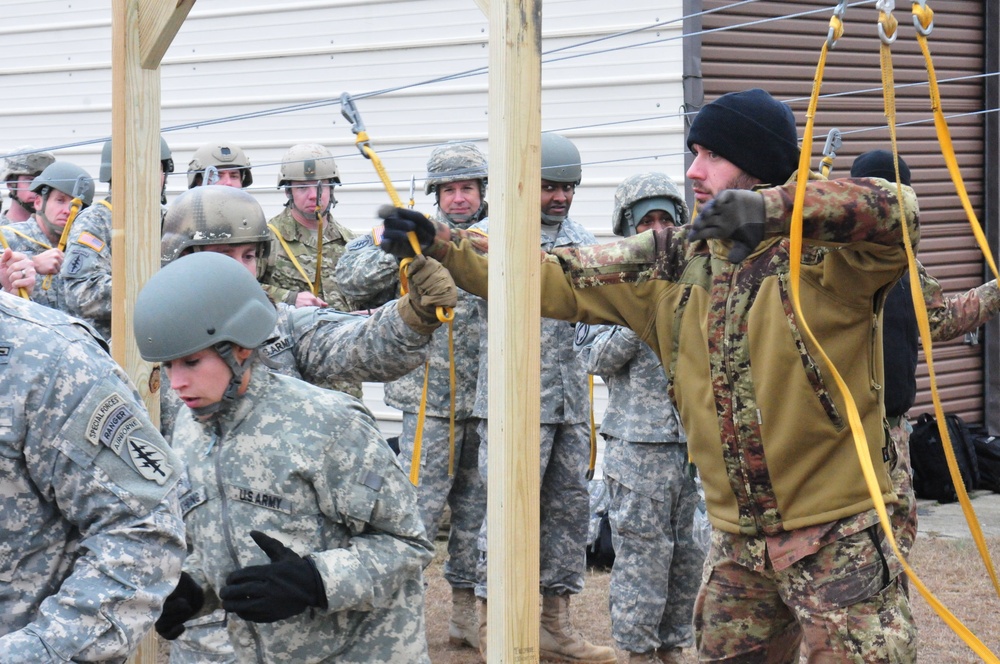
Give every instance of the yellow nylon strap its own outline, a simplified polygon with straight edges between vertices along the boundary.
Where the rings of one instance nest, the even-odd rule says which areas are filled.
[[[449,477],[454,477],[455,439],[455,394],[456,376],[453,334],[454,310],[449,307],[437,306],[436,311],[438,320],[448,325],[450,398],[449,421],[449,462],[448,469]],[[418,485],[423,431],[426,414],[426,405],[428,386],[429,358],[424,367],[425,373],[414,439],[413,454],[411,461],[410,480],[414,486]],[[399,274],[401,296],[409,292],[408,280],[406,268],[412,263],[413,258],[405,258],[400,261]],[[419,241],[414,232],[409,232],[408,239],[416,255],[422,254]]]
[[[419,486],[419,481],[422,446],[422,441],[426,410],[426,401],[428,388],[429,366],[429,358],[424,367],[424,376],[420,406],[418,414],[414,436],[413,449],[409,479],[414,486]]]
[[[78,197],[72,199],[70,210],[65,224],[62,230],[57,247],[60,252],[64,252],[72,226],[82,206],[82,200]],[[43,290],[49,290],[54,275],[50,274],[45,276],[42,282],[42,286]]]
[[[916,297],[919,290],[919,281],[911,255],[910,280],[921,336],[928,367],[935,413],[947,463],[965,517],[978,550],[993,584],[996,593],[1000,598],[1000,580],[990,556],[980,524],[969,499],[957,463],[937,389],[936,375],[933,366],[932,351],[925,304],[922,297]],[[930,99],[940,146],[955,187],[981,250],[996,278],[997,269],[978,220],[970,202],[958,165],[948,127],[942,111],[936,76],[926,37],[933,23],[933,10],[919,3],[913,3],[914,23],[919,22],[921,29],[917,29],[917,39],[923,53],[928,73]]]
[[[841,375],[814,336],[802,312],[800,298],[803,222],[803,213],[806,185],[809,176],[810,148],[812,144],[814,120],[828,49],[828,41],[822,48],[814,79],[812,93],[807,113],[797,176],[790,233],[790,287],[794,311],[803,333],[816,348],[844,398],[848,419],[862,472],[881,525],[892,548],[914,586],[950,628],[986,661],[1000,664],[1000,660],[929,591],[906,561],[896,543],[869,453],[868,444],[856,403]],[[892,81],[891,57],[886,40],[882,40],[882,56],[883,87],[887,90],[886,104],[893,147],[895,151],[894,96],[891,91]],[[912,246],[904,223],[904,243],[907,247],[908,259],[912,263]],[[902,207],[901,185],[897,185],[897,202],[900,207],[900,220],[905,219]]]
[[[386,170],[378,156],[368,143],[369,139],[366,131],[359,131],[357,134],[356,143],[359,148],[372,163],[392,202],[395,207],[403,207],[403,204]]]
[[[319,203],[321,199],[321,192],[322,182],[317,183],[317,204],[315,210],[315,214],[317,225],[317,259],[314,279],[312,283],[312,291],[317,297],[322,290],[322,274],[324,238],[323,236],[324,228],[324,221],[321,207]]]
[[[286,255],[291,261],[293,265],[302,277],[304,282],[309,285],[310,292],[315,296],[319,296],[318,292],[306,272],[292,252],[289,245],[278,231],[272,224],[268,223],[267,226],[273,233],[278,240],[284,250]]]
[[[590,453],[588,470],[585,477],[588,481],[593,479],[595,474],[597,450],[594,399],[594,378],[593,374],[588,374],[589,401],[590,409]]]

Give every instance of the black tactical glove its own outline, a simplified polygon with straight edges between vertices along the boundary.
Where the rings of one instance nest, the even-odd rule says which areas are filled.
[[[278,541],[259,531],[251,531],[250,535],[271,560],[270,564],[247,567],[230,573],[219,595],[224,609],[250,622],[268,623],[293,617],[312,607],[324,608],[328,606],[325,589],[319,573],[311,559],[302,557]]]
[[[204,592],[188,573],[182,572],[176,587],[166,599],[160,616],[155,623],[155,628],[158,634],[165,639],[170,640],[176,639],[185,631],[184,622],[195,616],[201,609],[204,603]]]
[[[386,204],[378,209],[378,214],[383,220],[384,230],[380,246],[382,250],[395,256],[400,259],[415,256],[414,251],[407,234],[414,231],[423,251],[433,242],[436,233],[434,225],[424,214],[405,208],[395,208]]]
[[[728,260],[734,263],[740,262],[753,252],[764,238],[765,210],[764,199],[761,194],[747,190],[726,189],[706,204],[694,221],[688,236],[689,241],[712,238],[732,240],[733,245],[728,255]]]

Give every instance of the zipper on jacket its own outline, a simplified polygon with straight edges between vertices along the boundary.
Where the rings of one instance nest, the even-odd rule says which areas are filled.
[[[226,544],[229,554],[235,566],[240,566],[236,548],[233,543],[229,510],[229,502],[222,479],[222,460],[223,436],[220,423],[216,422],[216,442],[209,448],[209,452],[213,451],[214,446],[215,457],[214,462],[217,489],[220,498],[222,522],[222,526]],[[254,623],[244,620],[253,640],[258,662],[266,662],[260,636]]]
[[[742,452],[742,441],[739,434],[740,428],[737,422],[738,410],[736,401],[731,369],[731,354],[730,331],[728,325],[733,307],[733,298],[739,273],[738,267],[733,267],[730,279],[730,286],[727,298],[723,345],[724,357],[724,369],[730,394],[733,432],[736,442],[738,461],[741,472],[741,478],[744,489],[748,507],[755,524],[759,527],[763,525],[748,478],[749,477]],[[760,416],[758,411],[758,421]]]

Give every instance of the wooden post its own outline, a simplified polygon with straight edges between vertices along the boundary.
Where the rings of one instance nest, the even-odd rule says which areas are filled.
[[[112,254],[112,355],[127,372],[141,393],[154,423],[159,421],[159,370],[141,359],[132,332],[135,299],[147,279],[159,268],[160,224],[160,60],[195,0],[113,0],[112,7]],[[143,640],[131,661],[140,664],[154,664],[157,660],[158,643],[152,630]]]
[[[540,375],[540,291],[539,276],[540,200],[541,0],[494,0],[490,1],[489,148],[491,194],[489,284],[488,590],[488,662],[538,662],[539,589]]]

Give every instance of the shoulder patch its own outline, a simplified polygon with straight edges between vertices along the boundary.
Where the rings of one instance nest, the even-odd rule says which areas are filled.
[[[146,479],[162,485],[169,479],[173,472],[168,455],[154,443],[131,435],[128,439],[127,447],[130,457],[137,471]]]
[[[64,264],[63,271],[68,275],[76,275],[82,267],[84,259],[83,252],[74,250],[69,253],[67,262]]]
[[[128,402],[124,397],[116,392],[112,392],[99,403],[89,416],[85,435],[87,440],[94,445],[102,443],[112,448],[111,442],[117,440],[119,451],[123,440],[118,438],[119,430],[131,420],[136,419],[129,407]],[[132,426],[129,430],[136,428]]]
[[[370,233],[365,235],[362,235],[352,240],[345,245],[345,250],[352,251],[366,248],[377,244]],[[381,225],[380,228],[379,240],[381,237]]]
[[[81,234],[77,240],[77,243],[88,247],[97,252],[102,251],[105,246],[105,242],[91,233],[86,231]]]
[[[293,344],[292,338],[288,336],[282,336],[275,341],[259,347],[258,350],[262,351],[266,357],[271,358],[291,348]]]

